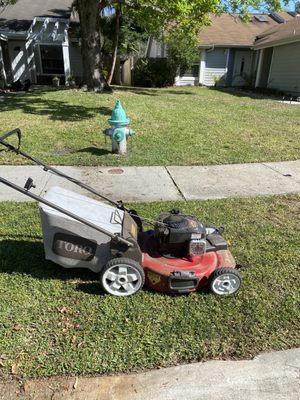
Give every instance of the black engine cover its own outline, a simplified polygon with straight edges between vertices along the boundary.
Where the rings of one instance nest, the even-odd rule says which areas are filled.
[[[193,234],[201,235],[201,239],[205,237],[205,229],[202,223],[195,218],[195,217],[183,215],[178,215],[170,214],[165,218],[161,221],[166,225],[169,231],[169,235],[168,240],[169,243],[182,243],[191,240]]]
[[[183,256],[188,254],[188,243],[196,234],[198,239],[204,239],[206,235],[206,231],[204,226],[198,219],[193,216],[181,214],[178,210],[172,210],[170,213],[161,213],[157,219],[158,222],[155,228],[155,234],[160,243],[160,252],[165,255]]]

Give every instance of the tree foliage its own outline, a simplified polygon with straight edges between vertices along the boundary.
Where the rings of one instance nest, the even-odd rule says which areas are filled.
[[[123,55],[143,55],[145,48],[146,43],[149,36],[145,30],[141,27],[136,24],[136,23],[130,15],[125,14],[121,16],[120,28],[119,45],[118,54],[122,56]],[[108,17],[102,17],[100,27],[101,31],[103,35],[103,42],[102,49],[103,53],[107,55],[111,54],[114,44],[114,38],[116,22],[115,23],[116,16],[114,14]]]
[[[127,18],[134,20],[137,25],[143,28],[143,31],[159,40],[163,40],[166,44],[168,48],[168,56],[175,66],[179,68],[183,71],[189,68],[194,61],[197,53],[197,36],[200,29],[204,26],[210,24],[210,14],[219,14],[223,12],[239,12],[246,21],[251,9],[258,9],[275,10],[279,9],[282,3],[280,0],[269,0],[265,1],[257,0],[229,0],[225,1],[213,0],[178,0],[174,1],[166,0],[113,0],[106,3],[112,7],[117,3],[122,3],[123,15]],[[287,4],[287,1],[282,2]]]
[[[215,0],[178,0],[174,1],[166,0],[120,0],[124,3],[123,7],[125,11],[135,16],[135,20],[151,34],[158,37],[163,29],[167,34],[171,34],[175,31],[187,32],[189,34],[198,32],[201,27],[209,23],[209,13],[218,14],[222,12],[239,12],[246,17],[250,9],[261,9],[262,7],[269,10],[275,10],[280,8],[282,0],[269,0],[265,1],[259,0],[229,0],[225,1]],[[288,4],[287,0],[282,3]]]
[[[168,58],[173,67],[177,71],[178,69],[182,73],[189,69],[192,64],[199,61],[199,53],[197,35],[190,35],[179,31],[177,32],[173,32],[173,34],[168,36],[164,43],[167,45],[167,52]]]

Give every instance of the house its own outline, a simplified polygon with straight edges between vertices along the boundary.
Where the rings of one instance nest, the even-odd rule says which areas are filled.
[[[76,31],[78,24],[77,16],[72,12],[72,0],[19,0],[14,4],[0,8],[0,73],[7,84],[28,79],[34,83],[49,83],[55,75],[65,82],[72,76],[80,78],[82,73],[81,53],[76,35],[72,35],[72,31]]]
[[[250,85],[254,82],[258,61],[258,52],[253,49],[255,38],[267,30],[278,27],[280,25],[294,19],[294,14],[286,12],[281,13],[261,14],[252,14],[248,22],[244,22],[239,14],[228,14],[224,13],[218,16],[211,16],[211,25],[203,28],[199,34],[199,55],[196,56],[195,62],[190,70],[178,75],[175,81],[175,85],[190,85],[201,84],[207,86],[221,85],[226,86],[241,86]],[[167,57],[167,51],[166,46],[151,40],[148,49],[148,57]]]
[[[255,86],[259,88],[266,88],[278,90],[293,95],[300,96],[300,15],[297,15],[294,19],[284,24],[277,27],[273,27],[257,37],[254,45],[254,49],[258,54],[258,65]]]

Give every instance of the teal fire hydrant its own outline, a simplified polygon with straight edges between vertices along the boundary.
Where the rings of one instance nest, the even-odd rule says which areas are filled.
[[[112,152],[117,153],[123,155],[127,153],[127,138],[134,135],[135,133],[134,131],[128,128],[128,126],[130,123],[130,119],[126,117],[126,113],[122,105],[120,100],[118,100],[112,113],[111,117],[108,121],[111,127],[104,130],[104,134],[111,137],[112,141]]]

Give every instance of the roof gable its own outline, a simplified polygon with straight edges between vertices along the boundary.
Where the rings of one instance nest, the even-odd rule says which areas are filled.
[[[284,42],[300,41],[300,14],[290,21],[286,23],[272,28],[268,30],[257,36],[255,43],[255,48],[271,47],[276,44],[280,44]]]
[[[35,17],[42,17],[63,18],[67,19],[70,18],[73,0],[19,0],[14,4],[0,8],[0,30],[27,31]]]
[[[271,28],[276,27],[280,24],[277,19],[272,16],[272,14],[252,14],[249,22],[243,22],[239,14],[226,14],[224,13],[218,16],[211,16],[211,25],[203,28],[199,34],[199,42],[200,46],[232,46],[251,47],[256,37],[263,32]],[[278,13],[278,15],[286,21],[293,19],[293,16],[286,12]]]

